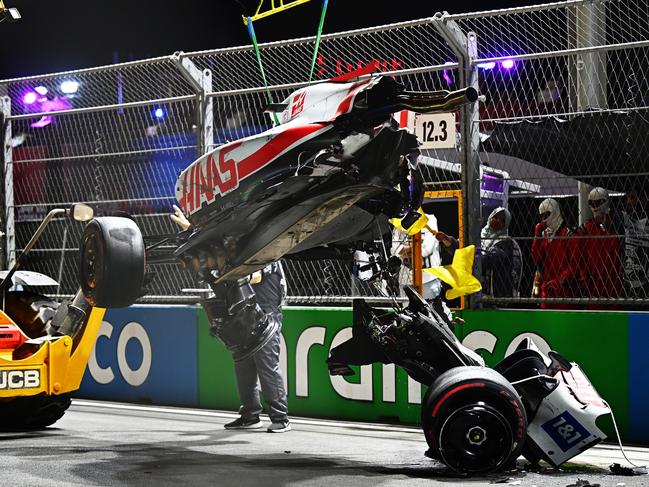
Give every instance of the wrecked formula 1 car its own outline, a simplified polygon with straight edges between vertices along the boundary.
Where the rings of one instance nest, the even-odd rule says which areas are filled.
[[[423,197],[423,183],[417,168],[419,142],[414,135],[397,124],[391,115],[403,109],[419,112],[451,111],[478,98],[477,92],[470,88],[454,92],[409,92],[391,77],[352,75],[300,89],[281,103],[268,108],[281,123],[263,133],[225,144],[202,156],[181,173],[175,194],[191,225],[187,230],[167,239],[176,241],[173,252],[164,252],[160,242],[149,247],[148,262],[180,261],[213,290],[214,297],[201,301],[212,328],[237,360],[245,359],[262,347],[276,330],[257,305],[247,276],[279,258],[322,256],[370,243],[391,231],[387,220],[398,217],[406,230],[417,222]],[[361,301],[354,303],[354,326],[365,338],[361,347],[351,347],[347,363],[393,362],[403,367],[412,377],[429,387],[422,410],[423,425],[430,454],[458,472],[484,472],[506,468],[521,452],[531,460],[543,459],[557,465],[604,438],[594,421],[609,410],[592,404],[580,396],[565,377],[579,370],[557,354],[546,356],[529,347],[505,359],[495,370],[486,368],[481,358],[461,345],[439,315],[410,288],[409,305],[388,311],[371,308]],[[393,275],[399,268],[399,258],[386,259],[382,272]],[[579,383],[589,382],[581,373]]]
[[[223,145],[204,155],[181,173],[176,189],[177,200],[195,229],[175,253],[176,257],[190,264],[208,282],[214,285],[239,279],[288,254],[293,254],[328,245],[363,239],[363,231],[375,223],[377,217],[404,217],[406,227],[418,217],[417,211],[423,199],[423,184],[417,168],[418,142],[415,136],[399,126],[391,116],[394,112],[405,109],[421,112],[449,111],[477,99],[477,92],[471,88],[454,92],[407,92],[391,77],[375,77],[354,81],[339,79],[334,82],[315,84],[297,91],[283,102],[269,107],[282,123],[268,131]]]
[[[422,425],[429,448],[425,455],[441,461],[454,471],[465,473],[484,473],[514,466],[516,458],[521,454],[534,465],[541,459],[556,467],[602,440],[606,437],[596,424],[599,418],[610,413],[609,407],[600,397],[578,365],[569,361],[554,351],[544,355],[529,338],[522,342],[518,349],[491,369],[486,367],[480,356],[460,343],[451,330],[453,325],[442,306],[432,306],[421,298],[412,287],[405,287],[409,305],[388,310],[370,307],[362,298],[354,301],[352,338],[333,349],[329,360],[340,364],[366,365],[374,362],[393,363],[402,367],[414,380],[429,386],[422,403]]]
[[[269,107],[280,124],[265,132],[225,144],[202,156],[181,173],[176,188],[178,202],[191,223],[191,229],[174,238],[177,246],[172,255],[158,252],[148,253],[148,262],[181,261],[214,290],[214,297],[201,302],[219,336],[237,359],[243,359],[264,345],[275,330],[259,320],[259,309],[248,304],[253,294],[244,277],[287,255],[308,256],[308,252],[334,252],[338,248],[369,239],[389,231],[388,218],[402,216],[406,227],[417,219],[424,192],[421,176],[417,169],[419,151],[416,137],[396,123],[391,114],[405,108],[418,112],[449,111],[476,100],[477,92],[471,88],[459,91],[408,92],[391,77],[359,77],[357,73],[297,90],[283,102]]]

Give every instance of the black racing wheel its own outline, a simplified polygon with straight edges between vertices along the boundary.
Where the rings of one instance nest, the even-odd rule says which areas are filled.
[[[80,280],[83,293],[93,306],[114,308],[130,306],[141,294],[145,270],[145,248],[140,230],[132,219],[120,217],[98,217],[89,222],[84,229],[81,244]]]
[[[548,374],[548,368],[542,356],[538,351],[531,349],[521,349],[514,352],[495,365],[494,369],[504,376],[511,383],[518,382],[516,389],[521,397],[524,405],[528,421],[532,422],[543,399],[553,391],[558,384],[546,381],[525,380],[527,379]],[[534,442],[527,438],[522,449],[521,453],[532,465],[536,465],[541,459],[545,458],[545,454]]]
[[[440,375],[428,390],[424,399],[422,410],[422,424],[427,442],[430,448],[428,455],[439,459],[454,471],[465,473],[484,473],[503,469],[516,460],[522,448],[527,424],[525,409],[518,394],[502,375],[492,369],[476,366],[464,366],[451,369]]]

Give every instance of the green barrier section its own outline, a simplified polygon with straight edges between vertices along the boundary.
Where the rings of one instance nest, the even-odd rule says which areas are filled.
[[[290,307],[284,309],[282,364],[287,384],[290,414],[300,416],[417,424],[420,420],[420,406],[424,388],[409,378],[404,371],[392,365],[375,364],[356,368],[357,375],[349,377],[329,377],[325,361],[331,347],[351,336],[351,308],[312,308]],[[628,373],[628,319],[625,313],[533,311],[516,310],[480,310],[461,313],[467,322],[456,330],[464,344],[479,351],[491,367],[512,351],[524,337],[531,336],[542,350],[554,349],[581,366],[599,392],[612,406],[623,438],[627,437],[629,424]],[[221,343],[209,335],[209,327],[203,311],[198,307],[198,369],[199,407],[237,410],[239,405],[233,365],[230,355]],[[612,425],[607,421],[601,426],[610,438],[614,439]]]
[[[282,364],[286,376],[290,415],[389,422],[419,423],[422,386],[408,378],[404,371],[392,365],[384,366],[380,364],[356,368],[356,376],[330,378],[325,361],[334,340],[343,341],[350,335],[352,314],[350,308],[296,308],[284,309]],[[237,410],[239,405],[231,356],[222,344],[209,335],[208,324],[203,311],[198,309],[198,367],[199,407]]]
[[[472,310],[461,313],[466,322],[461,328],[460,335],[464,344],[480,352],[489,366],[493,366],[512,351],[525,336],[531,336],[540,348],[554,349],[570,360],[578,363],[600,394],[611,406],[623,438],[628,436],[629,425],[628,348],[628,317],[627,313],[511,310]],[[611,422],[607,421],[600,424],[611,441],[615,439]]]
[[[286,340],[288,356],[289,404],[292,413],[298,415],[341,418],[371,421],[397,421],[405,423],[418,423],[420,419],[420,408],[421,386],[409,380],[404,371],[391,365],[374,364],[362,367],[352,367],[358,372],[354,377],[330,377],[325,362],[333,343],[340,342],[349,337],[352,315],[350,308],[293,308],[285,310],[283,334]],[[409,381],[412,389],[408,391]]]

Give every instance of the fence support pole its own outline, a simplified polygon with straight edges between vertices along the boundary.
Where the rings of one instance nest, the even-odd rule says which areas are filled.
[[[462,168],[461,179],[464,205],[462,223],[467,246],[473,244],[480,248],[481,210],[480,193],[481,173],[478,155],[479,143],[479,107],[477,101],[463,107],[461,111],[461,124],[460,159]],[[446,12],[434,15],[433,24],[457,56],[459,67],[460,88],[472,87],[478,90],[478,69],[474,61],[478,60],[476,35],[473,31],[465,35],[456,22],[447,18],[450,15]],[[475,277],[481,280],[481,268],[479,258],[473,268]],[[473,308],[476,304],[475,296],[468,296],[468,307]]]
[[[5,245],[4,252],[0,252],[0,257],[3,270],[9,268],[15,263],[15,230],[13,168],[12,137],[11,106],[11,99],[7,96],[0,98],[2,109],[2,125],[4,125],[3,136],[3,159],[4,169],[3,173],[4,193],[4,221],[0,223],[0,227],[4,222],[5,241]]]
[[[198,67],[188,58],[182,57],[182,53],[175,53],[171,58],[183,76],[192,86],[196,94],[197,99],[195,120],[196,124],[198,155],[202,155],[214,146],[214,139],[213,130],[214,126],[213,105],[213,99],[207,95],[212,92],[212,74],[211,70],[207,69],[202,70]]]
[[[569,81],[568,85],[571,107],[571,111],[582,112],[592,108],[599,109],[607,109],[607,52],[592,52],[577,55],[569,64]],[[606,37],[606,21],[605,10],[600,2],[596,2],[577,6],[567,9],[569,31],[569,48],[586,48],[600,45]],[[592,217],[592,212],[588,204],[588,195],[593,186],[580,180],[578,184],[579,225]]]

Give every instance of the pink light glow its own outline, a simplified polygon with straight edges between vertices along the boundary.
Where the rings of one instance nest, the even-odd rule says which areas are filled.
[[[48,125],[53,122],[53,117],[51,116],[46,116],[48,115],[41,117],[38,121],[31,124],[30,126],[33,128],[42,128]]]
[[[43,101],[41,105],[41,109],[43,112],[47,112],[67,110],[72,108],[70,101],[65,97],[57,97],[51,100],[47,100]]]
[[[502,61],[501,65],[503,68],[508,70],[513,68],[515,64],[514,60],[510,59],[507,59],[507,60]]]

